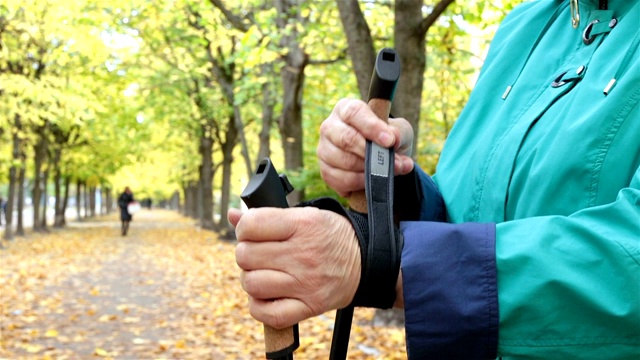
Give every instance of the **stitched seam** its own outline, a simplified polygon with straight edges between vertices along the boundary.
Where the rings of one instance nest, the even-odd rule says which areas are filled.
[[[488,304],[485,314],[487,323],[489,324],[486,337],[487,341],[487,352],[486,356],[493,357],[497,356],[498,334],[498,329],[495,324],[494,320],[498,317],[498,306],[497,299],[494,299],[494,290],[497,286],[497,278],[492,275],[492,267],[495,263],[495,255],[493,258],[493,265],[491,262],[491,254],[495,254],[495,249],[490,249],[490,238],[489,224],[484,227],[484,245],[486,257],[484,263],[484,283],[486,303]]]
[[[622,125],[629,117],[622,117],[626,113],[628,114],[637,103],[640,97],[640,88],[636,88],[636,90],[626,103],[615,116],[613,121],[607,132],[596,156],[594,164],[591,173],[591,182],[589,190],[589,194],[588,206],[595,206],[597,202],[598,188],[602,171],[602,166],[606,157],[608,154],[612,144]]]
[[[501,339],[501,346],[506,347],[551,347],[574,346],[592,345],[613,344],[637,344],[640,342],[640,338],[622,337],[605,338],[599,337],[583,337],[585,338],[567,339],[531,340],[517,340]]]

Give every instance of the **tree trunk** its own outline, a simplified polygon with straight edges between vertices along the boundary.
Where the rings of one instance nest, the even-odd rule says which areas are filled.
[[[106,193],[106,201],[105,205],[106,209],[106,214],[111,214],[111,213],[113,209],[113,201],[112,190],[109,186],[105,189]]]
[[[261,115],[262,125],[259,137],[259,149],[257,161],[258,163],[271,155],[270,140],[271,127],[273,123],[275,102],[275,95],[271,81],[266,81],[262,86],[262,117]],[[261,65],[261,75],[269,79],[273,77],[273,72],[272,63]]]
[[[198,214],[198,205],[199,201],[197,201],[199,192],[198,193],[199,185],[199,180],[198,182],[194,182],[191,184],[189,188],[189,192],[191,199],[190,213],[192,218],[195,219],[199,219]]]
[[[241,114],[239,106],[233,104],[234,114],[234,123],[229,125],[235,127],[235,131],[237,136],[240,140],[241,146],[241,151],[243,158],[245,161],[245,166],[247,173],[247,177],[249,178],[253,175],[253,170],[257,165],[252,162],[250,156],[248,149],[248,145],[246,139],[244,131],[244,125]]]
[[[424,0],[396,0],[394,9],[395,13],[394,32],[394,47],[400,57],[401,67],[401,74],[396,91],[392,107],[393,116],[406,118],[411,124],[414,130],[414,141],[413,148],[417,149],[416,142],[419,137],[419,126],[422,94],[426,61],[426,35],[429,28],[453,0],[443,0],[435,4],[431,9],[431,13],[424,17]],[[361,95],[365,98],[373,68],[375,60],[375,55],[372,51],[373,45],[370,34],[367,36],[368,25],[356,0],[337,0],[341,19],[349,45],[349,54],[352,60]]]
[[[76,180],[76,198],[77,218],[78,221],[82,220],[81,215],[82,208],[81,204],[82,194],[81,190],[82,184],[80,180]]]
[[[191,217],[190,211],[191,199],[189,190],[188,183],[184,182],[182,184],[182,189],[184,201],[184,208],[182,209],[182,213],[184,216]]]
[[[302,103],[305,67],[309,62],[308,56],[301,47],[298,38],[299,34],[297,30],[298,26],[304,26],[305,17],[301,15],[299,10],[302,4],[302,0],[273,0],[273,4],[277,11],[276,24],[278,31],[283,34],[280,44],[281,49],[286,49],[285,64],[281,72],[281,79],[283,86],[284,99],[282,103],[283,107],[279,125],[285,158],[285,168],[290,174],[301,171],[304,165],[303,160]],[[242,20],[243,16],[234,16],[219,2],[213,1],[213,5],[221,9],[226,18],[234,27],[243,32],[248,31]],[[303,189],[298,189],[288,196],[291,203],[296,203],[302,200],[304,196]],[[214,64],[218,63],[209,48],[209,53],[210,61]],[[238,130],[242,132],[241,124],[238,124]],[[269,148],[262,148],[263,152]],[[216,74],[219,83],[220,77]],[[261,152],[261,156],[265,153]]]
[[[105,199],[105,192],[104,194],[105,188],[101,185],[99,189],[100,200],[99,215],[105,215],[106,212],[105,211],[106,204]]]
[[[65,216],[68,203],[70,188],[71,179],[70,176],[65,176],[64,179],[64,194],[63,194],[60,208],[60,212],[59,219],[57,216],[56,220],[58,223],[59,227],[63,227],[66,226],[66,218]]]
[[[85,219],[89,218],[90,214],[90,206],[89,187],[86,181],[83,181],[83,193],[84,213],[84,217]]]
[[[19,131],[21,127],[21,120],[20,115],[16,113],[14,116],[14,126],[17,130],[13,132],[12,139],[12,164],[9,170],[9,186],[5,214],[5,224],[6,224],[4,236],[5,240],[10,240],[14,237],[12,233],[14,201],[16,196],[17,168],[15,164],[20,161],[20,157],[21,141],[19,135]]]
[[[46,154],[46,147],[44,130],[44,126],[42,126],[37,128],[36,133],[38,134],[36,142],[34,145],[34,181],[32,191],[33,217],[33,230],[37,231],[41,230],[41,208],[43,192],[42,185],[42,169]]]
[[[291,174],[301,171],[304,167],[303,156],[302,104],[305,75],[304,71],[309,62],[309,56],[304,51],[299,44],[297,26],[303,22],[298,10],[303,0],[275,0],[275,6],[279,15],[276,21],[277,26],[283,34],[280,46],[288,51],[285,56],[285,64],[281,71],[281,79],[283,86],[283,92],[282,113],[280,118],[279,127],[283,145],[285,160],[285,169]],[[304,189],[293,190],[288,198],[290,203],[299,203],[304,197]]]
[[[198,182],[191,181],[185,184],[184,188],[185,204],[185,215],[193,219],[198,219],[197,212],[197,193],[198,185],[197,187]]]
[[[25,189],[26,161],[26,155],[24,152],[24,148],[22,148],[20,158],[21,162],[21,166],[18,171],[17,194],[18,192],[17,203],[17,216],[16,231],[16,235],[20,236],[24,236],[25,233],[24,228],[24,217]]]
[[[210,230],[215,230],[215,225],[213,217],[213,158],[212,154],[213,150],[213,141],[211,137],[210,130],[203,129],[203,134],[200,139],[200,145],[202,161],[200,177],[202,186],[202,196],[200,197],[202,201],[202,210],[200,220],[200,224],[202,228]]]
[[[49,170],[49,166],[46,166],[43,175],[43,193],[42,197],[43,199],[41,219],[40,231],[47,231],[47,219],[46,215],[48,206],[48,189],[47,184],[48,186]]]
[[[363,100],[367,100],[371,76],[373,72],[376,56],[371,32],[357,0],[337,0],[340,17],[347,39],[348,45],[348,52],[355,73],[360,94]]]
[[[95,186],[90,186],[89,189],[89,198],[90,214],[92,218],[96,216],[96,191],[97,187]]]
[[[9,184],[8,195],[5,210],[5,226],[4,239],[9,240],[13,239],[13,214],[16,184],[17,180],[17,175],[16,177],[17,170],[16,166],[12,165],[9,170]],[[14,148],[15,146],[15,139],[16,135],[14,135]]]
[[[169,203],[170,209],[180,211],[183,205],[180,201],[180,195],[179,191],[175,190],[170,200],[170,205]]]
[[[227,128],[225,139],[225,141],[221,144],[223,156],[222,164],[223,168],[220,207],[220,220],[218,224],[218,228],[223,234],[227,232],[229,228],[229,223],[226,216],[229,209],[231,186],[231,181],[233,157],[233,152],[238,135],[238,130],[234,125],[233,119],[230,119]]]
[[[64,226],[64,210],[62,196],[63,198],[62,189],[62,178],[61,171],[59,167],[59,162],[61,153],[61,149],[57,148],[54,153],[54,158],[53,162],[54,170],[54,195],[55,199],[54,212],[54,221],[53,226],[56,228],[60,228]]]
[[[284,99],[282,113],[280,120],[280,130],[285,159],[285,169],[290,173],[300,172],[304,167],[303,158],[302,102],[304,81],[304,71],[307,64],[308,58],[299,48],[292,48],[287,56],[287,65],[283,68],[281,73],[283,85]],[[302,201],[304,194],[304,189],[298,189],[293,191],[289,196],[289,201],[294,204]]]
[[[423,20],[422,9],[424,5],[422,0],[396,0],[395,10],[394,41],[395,50],[399,53],[402,69],[394,100],[394,116],[406,118],[411,124],[414,130],[414,140],[413,149],[417,149],[417,140],[419,136],[419,125],[421,105],[421,101],[426,63],[426,30],[421,30],[420,26]]]

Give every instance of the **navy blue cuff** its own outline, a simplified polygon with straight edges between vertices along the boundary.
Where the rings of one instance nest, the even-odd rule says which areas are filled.
[[[475,223],[452,224],[436,222],[403,222],[400,229],[404,234],[404,246],[401,265],[406,323],[407,351],[409,359],[495,359],[497,355],[499,313],[498,308],[497,277],[495,254],[495,224]]]

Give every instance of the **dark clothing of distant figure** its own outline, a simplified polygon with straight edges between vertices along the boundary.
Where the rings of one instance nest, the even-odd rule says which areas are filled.
[[[120,209],[120,216],[122,221],[130,221],[132,220],[132,216],[128,211],[128,207],[129,203],[133,202],[134,198],[132,193],[123,192],[119,197],[118,200],[118,205]]]
[[[120,215],[122,224],[121,229],[121,235],[126,236],[129,227],[129,223],[132,219],[132,215],[128,212],[128,205],[133,202],[134,202],[134,198],[131,190],[127,187],[123,193],[119,196],[118,201],[118,205],[120,208]]]

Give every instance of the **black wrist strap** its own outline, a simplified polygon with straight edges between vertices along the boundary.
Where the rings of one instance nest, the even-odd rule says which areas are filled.
[[[393,149],[384,148],[367,140],[365,167],[365,191],[367,200],[369,233],[367,243],[361,243],[362,259],[362,273],[359,287],[354,298],[353,305],[358,306],[384,308],[392,307],[396,297],[395,289],[400,265],[400,258],[402,247],[402,238],[395,230],[393,214],[393,202],[394,186],[393,179],[394,153]]]
[[[396,297],[395,288],[399,272],[403,239],[401,234],[394,225],[393,200],[394,189],[393,184],[393,150],[380,147],[376,143],[367,142],[365,166],[365,185],[368,213],[364,214],[346,209],[336,200],[331,198],[321,198],[302,203],[297,206],[312,206],[337,213],[347,218],[353,226],[360,246],[361,258],[361,276],[358,288],[351,304],[345,308],[337,311],[330,355],[330,360],[341,360],[346,358],[354,306],[382,308],[392,307]]]
[[[392,307],[396,297],[395,288],[399,271],[403,239],[401,234],[394,225],[393,212],[393,150],[380,147],[376,143],[367,142],[367,156],[365,170],[365,190],[367,199],[368,215],[345,209],[337,200],[330,198],[321,198],[302,203],[297,206],[311,206],[335,212],[347,218],[352,224],[359,242],[361,255],[361,276],[359,285],[352,303],[353,306],[381,308],[385,309]]]

